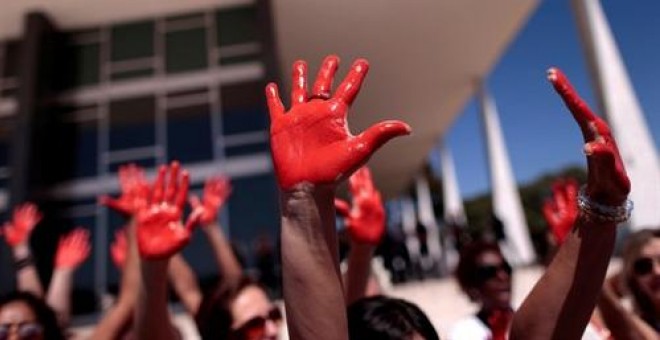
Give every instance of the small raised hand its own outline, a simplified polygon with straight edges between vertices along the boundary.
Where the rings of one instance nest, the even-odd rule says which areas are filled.
[[[385,121],[378,123],[357,135],[352,135],[347,124],[347,114],[358,93],[369,68],[368,62],[361,58],[354,62],[348,74],[332,96],[330,92],[339,61],[337,56],[328,56],[324,60],[312,89],[311,97],[307,91],[307,64],[303,61],[294,62],[292,77],[291,109],[286,113],[279,95],[277,85],[271,82],[266,88],[266,96],[271,120],[270,131],[272,156],[280,187],[285,190],[290,189],[297,184],[305,182],[317,184],[334,184],[348,177],[368,160],[375,150],[394,137],[408,134],[412,131],[408,125],[400,121]]]
[[[207,226],[216,222],[219,211],[225,203],[231,193],[231,185],[228,179],[224,177],[213,177],[206,181],[204,188],[203,196],[201,200],[195,195],[191,196],[190,203],[194,211],[199,214],[199,221],[201,226]]]
[[[584,152],[587,156],[588,170],[588,181],[586,187],[586,195],[595,202],[609,206],[619,206],[626,201],[631,185],[619,153],[618,148],[608,125],[601,118],[594,114],[583,100],[579,96],[563,73],[558,68],[551,68],[548,72],[548,78],[571,112],[574,118],[580,127],[585,141]]]
[[[555,241],[557,245],[561,245],[570,231],[573,227],[577,218],[579,212],[577,200],[578,188],[578,183],[571,178],[566,180],[558,180],[553,183],[552,188],[552,197],[545,200],[542,209],[544,217],[549,226]]]
[[[41,220],[42,216],[35,204],[28,202],[14,208],[13,215],[11,222],[6,222],[2,228],[2,233],[9,246],[13,248],[22,245],[26,245],[34,228]]]
[[[126,261],[128,249],[128,245],[126,235],[126,228],[116,230],[114,240],[110,247],[110,252],[111,258],[113,262],[118,269],[123,269]]]
[[[134,164],[129,164],[119,167],[119,177],[121,192],[120,196],[116,199],[105,195],[100,197],[99,203],[104,205],[127,217],[133,216],[142,208],[147,205],[149,199],[150,191],[149,183],[146,179],[142,168]]]
[[[385,231],[385,212],[380,194],[373,184],[372,178],[369,169],[365,166],[356,171],[349,179],[349,186],[352,197],[353,206],[351,207],[349,203],[339,199],[335,199],[335,206],[338,213],[344,217],[345,224],[352,241],[363,244],[378,245]]]
[[[91,248],[89,238],[89,231],[82,227],[78,227],[66,235],[62,236],[58,244],[55,261],[55,268],[60,269],[68,269],[72,270],[76,268],[88,258]]]
[[[181,222],[184,207],[189,187],[189,175],[187,171],[180,171],[180,165],[176,161],[167,166],[161,166],[155,183],[152,190],[148,204],[141,208],[137,214],[137,226],[136,231],[139,252],[142,257],[150,260],[165,259],[170,257],[182,249],[188,242],[192,231],[199,218],[198,214],[193,212],[187,220],[185,226]],[[166,184],[165,177],[169,169],[169,177]]]

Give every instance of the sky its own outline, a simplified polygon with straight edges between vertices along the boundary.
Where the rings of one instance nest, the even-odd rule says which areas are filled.
[[[597,110],[583,51],[569,0],[543,0],[496,65],[488,80],[488,88],[496,103],[514,175],[519,185],[532,181],[541,175],[559,170],[570,165],[586,165],[582,151],[582,137],[572,117],[546,79],[545,72],[550,66],[556,66],[563,70],[581,95],[593,109]],[[651,0],[622,1],[618,0],[600,0],[627,69],[657,150],[660,150],[660,19],[660,1]],[[446,140],[453,154],[461,195],[466,199],[488,192],[490,188],[484,138],[476,100],[472,99],[466,106],[463,112],[452,126]],[[432,153],[431,162],[437,168],[437,158]]]

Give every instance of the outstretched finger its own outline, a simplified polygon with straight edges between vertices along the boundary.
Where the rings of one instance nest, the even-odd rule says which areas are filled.
[[[178,191],[179,181],[179,177],[180,165],[178,161],[172,161],[170,167],[170,174],[168,182],[165,197],[166,202],[174,202],[175,197]]]
[[[338,67],[339,62],[339,58],[334,55],[330,55],[325,58],[319,71],[312,90],[312,98],[325,99],[329,99],[332,85],[336,71]]]
[[[181,176],[181,182],[178,188],[178,192],[176,193],[176,197],[174,203],[179,209],[183,209],[188,193],[190,180],[190,176],[188,170],[183,170]]]
[[[154,185],[152,197],[152,202],[157,203],[161,202],[163,200],[164,192],[165,178],[167,170],[167,165],[162,165],[159,169]]]
[[[335,198],[334,203],[336,210],[338,214],[344,217],[348,217],[350,213],[350,204],[346,201],[341,199]]]
[[[565,75],[557,68],[552,67],[548,70],[547,75],[548,79],[552,84],[557,93],[560,95],[565,104],[571,112],[574,118],[580,127],[585,141],[586,142],[592,141],[595,137],[593,127],[589,126],[595,121],[599,119],[577,93]]]
[[[291,107],[300,104],[307,102],[307,65],[305,61],[299,60],[293,64],[292,77]]]
[[[344,102],[350,106],[354,101],[359,91],[368,71],[369,67],[368,61],[365,59],[357,59],[353,64],[348,74],[336,90],[334,97]]]
[[[273,83],[269,83],[265,89],[265,93],[267,101],[267,104],[271,121],[273,121],[280,115],[284,113],[284,106],[280,98],[277,84]]]

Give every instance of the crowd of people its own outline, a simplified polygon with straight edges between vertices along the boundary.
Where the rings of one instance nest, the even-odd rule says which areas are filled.
[[[182,335],[173,324],[168,305],[169,289],[174,291],[195,323],[202,339],[278,339],[285,324],[291,339],[440,339],[425,312],[411,302],[384,295],[370,268],[373,255],[385,232],[386,217],[381,196],[365,163],[379,148],[393,138],[411,134],[411,128],[402,121],[382,121],[356,135],[351,133],[347,124],[348,111],[359,92],[370,65],[363,58],[354,62],[345,78],[332,93],[332,84],[340,62],[336,55],[325,58],[309,93],[307,82],[307,64],[300,60],[293,65],[290,109],[284,108],[276,84],[269,84],[265,91],[270,118],[270,143],[275,172],[280,191],[280,212],[283,303],[273,301],[264,287],[246,274],[218,223],[218,213],[232,192],[227,178],[208,178],[201,197],[189,196],[189,174],[177,161],[161,166],[153,183],[137,165],[125,165],[119,169],[120,197],[101,197],[99,202],[126,218],[126,224],[109,249],[113,261],[122,274],[118,297],[95,325],[91,339],[180,339]],[[604,280],[615,242],[617,224],[627,221],[632,205],[628,198],[630,183],[614,140],[606,123],[590,110],[558,69],[549,69],[548,78],[569,109],[582,132],[588,169],[587,182],[581,189],[571,180],[557,182],[543,210],[557,249],[542,276],[517,310],[511,306],[511,282],[513,270],[495,242],[479,240],[462,247],[455,277],[464,293],[481,307],[477,313],[458,322],[449,334],[449,339],[577,339],[584,336],[596,339],[656,339],[660,331],[660,231],[646,230],[631,235],[624,253],[624,264],[621,273]],[[41,286],[29,247],[30,234],[41,218],[37,206],[27,203],[14,209],[13,219],[2,228],[2,235],[12,250],[18,290],[0,298],[0,339],[66,339],[70,318],[70,295],[74,271],[87,257],[90,250],[89,233],[80,227],[59,240],[53,275],[47,291]],[[221,279],[210,293],[201,292],[196,275],[180,253],[199,228],[211,246]],[[336,223],[337,214],[342,217],[351,242],[345,273],[340,272]],[[336,199],[336,187],[348,179],[351,202]],[[632,295],[634,308],[627,308],[623,299]],[[438,295],[436,303],[443,304],[443,297]]]

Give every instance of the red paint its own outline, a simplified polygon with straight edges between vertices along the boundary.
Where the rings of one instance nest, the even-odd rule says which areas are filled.
[[[135,215],[139,209],[147,205],[150,193],[150,189],[149,184],[144,175],[143,169],[133,164],[119,167],[119,177],[121,192],[121,196],[117,200],[105,195],[99,198],[99,203],[104,205],[127,217]]]
[[[115,232],[115,237],[113,243],[111,244],[110,251],[111,258],[113,262],[118,269],[123,269],[126,261],[127,255],[128,243],[127,245],[126,233],[125,229],[120,229]]]
[[[353,242],[365,244],[378,245],[385,231],[385,212],[380,194],[373,184],[371,173],[367,167],[362,167],[349,178],[349,187],[351,192],[353,205],[352,209],[347,202],[337,199],[335,201],[335,206],[339,214],[344,215],[347,230]]]
[[[601,118],[594,114],[583,100],[579,96],[563,73],[558,68],[551,68],[548,72],[548,78],[571,112],[574,118],[580,127],[585,141],[584,151],[587,156],[588,168],[588,178],[586,193],[593,201],[603,204],[613,206],[621,205],[627,198],[631,185],[619,153],[618,148],[608,125]]]
[[[508,337],[508,332],[513,316],[513,310],[494,310],[489,316],[487,322],[492,334],[491,340],[506,340]]]
[[[349,108],[355,99],[368,70],[368,62],[363,59],[356,60],[348,74],[336,90],[334,95],[330,98],[330,90],[339,61],[336,56],[329,56],[324,60],[313,88],[312,97],[307,96],[307,67],[305,61],[298,61],[293,65],[292,106],[287,113],[279,96],[277,85],[271,83],[265,88],[271,123],[270,131],[272,156],[280,188],[285,190],[290,189],[297,184],[306,182],[317,184],[334,184],[344,179],[366,162],[377,149],[392,138],[411,133],[410,126],[400,121],[384,121],[376,124],[360,134],[353,136],[349,130],[346,120]]]
[[[231,193],[231,185],[228,179],[224,177],[215,177],[207,180],[204,187],[204,191],[202,201],[196,196],[192,196],[190,199],[190,203],[194,211],[196,211],[199,215],[199,221],[201,225],[208,225],[217,222],[217,216],[219,211],[225,203]]]
[[[75,269],[88,258],[91,248],[89,238],[89,232],[80,226],[68,234],[60,238],[58,245],[55,261],[55,268],[60,268]]]
[[[15,208],[13,214],[12,221],[6,222],[2,228],[2,232],[8,245],[11,247],[15,247],[19,245],[27,243],[34,228],[38,224],[42,218],[42,216],[35,204],[28,202]]]
[[[545,219],[548,224],[557,245],[561,245],[564,241],[566,237],[573,227],[577,218],[579,212],[577,203],[578,183],[571,178],[566,180],[558,180],[553,183],[552,190],[552,196],[545,201],[542,209]]]

